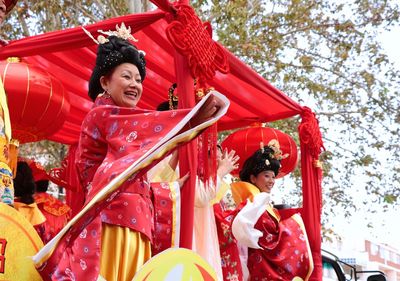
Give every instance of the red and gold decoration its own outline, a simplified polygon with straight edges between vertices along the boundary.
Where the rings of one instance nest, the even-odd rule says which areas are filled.
[[[171,248],[156,255],[145,264],[142,267],[137,273],[133,279],[137,281],[156,281],[160,280],[171,281],[189,280],[208,281],[216,281],[217,277],[213,268],[200,256],[191,250],[180,248]]]
[[[38,141],[47,137],[53,134],[61,127],[69,113],[70,107],[69,98],[62,85],[61,82],[42,69],[36,66],[30,65],[16,58],[10,58],[5,61],[0,62],[0,72],[3,82],[5,91],[7,95],[11,121],[13,138],[18,140],[22,143]]]
[[[201,21],[191,6],[183,4],[179,4],[167,7],[170,13],[167,16],[171,21],[165,30],[167,37],[176,50],[185,59],[183,60],[176,56],[175,63],[178,86],[178,93],[185,93],[180,98],[180,107],[190,106],[202,99],[206,91],[201,89],[207,89],[207,83],[211,81],[215,77],[216,71],[227,74],[229,71],[229,65],[227,56],[223,47],[212,39],[212,29],[210,23]],[[204,170],[198,169],[197,173],[201,179],[216,178],[216,161],[217,125],[213,125],[204,132],[199,139],[199,143],[197,147],[199,153],[195,152],[196,145],[188,146],[186,152],[181,149],[180,156],[180,166],[183,173],[190,171],[192,174],[197,167],[201,167],[203,163],[209,163],[212,165],[206,165]],[[183,208],[188,209],[193,209],[194,195],[194,188],[184,188],[183,195],[184,200]],[[185,229],[193,229],[193,212],[188,212],[182,215],[183,224]],[[181,246],[191,248],[192,233],[189,231],[181,235]],[[190,85],[190,77],[197,80],[194,100],[189,94],[193,89]],[[194,180],[190,180],[186,185],[194,186]],[[185,161],[184,158],[193,160],[190,163]],[[161,6],[166,8],[166,2]],[[154,1],[160,4],[163,1]],[[189,3],[187,1],[179,3]],[[189,170],[184,170],[186,166]]]
[[[240,156],[240,160],[238,162],[239,168],[231,172],[236,176],[238,175],[246,159],[250,157],[254,152],[260,149],[260,144],[267,145],[274,139],[278,141],[283,155],[289,155],[281,160],[281,168],[277,177],[278,178],[282,177],[293,171],[297,164],[298,156],[297,147],[295,141],[288,135],[279,130],[268,127],[262,127],[259,123],[253,127],[242,129],[235,132],[228,136],[221,144],[223,148],[232,149],[236,151],[236,154]]]
[[[166,29],[166,33],[169,40],[179,53],[186,57],[190,68],[192,77],[198,79],[201,85],[207,81],[213,79],[216,71],[227,73],[229,72],[229,67],[226,55],[221,45],[212,40],[212,29],[210,23],[207,22],[203,23],[196,14],[193,8],[187,5],[176,5],[176,13],[173,20]]]

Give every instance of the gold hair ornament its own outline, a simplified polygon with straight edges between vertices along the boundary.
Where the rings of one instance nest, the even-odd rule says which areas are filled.
[[[131,27],[127,28],[123,22],[122,21],[121,26],[116,25],[116,30],[114,31],[109,30],[109,31],[98,30],[98,33],[104,34],[98,36],[96,40],[93,35],[86,29],[83,26],[81,27],[86,34],[97,44],[103,44],[109,42],[109,39],[102,35],[113,36],[115,36],[125,40],[130,40],[134,42],[138,42],[138,41],[131,33]],[[144,55],[146,55],[145,51],[139,50],[137,51],[141,53]]]
[[[280,145],[278,141],[279,140],[273,139],[268,143],[268,147],[270,147],[273,151],[274,152],[270,155],[272,159],[273,158],[279,160],[279,161],[288,157],[289,157],[289,155],[288,153],[284,154],[282,152],[280,149]]]
[[[178,101],[178,96],[175,95],[174,92],[177,86],[177,84],[175,83],[173,84],[172,84],[168,91],[168,96],[169,108],[170,110],[174,109],[174,103],[177,103]]]

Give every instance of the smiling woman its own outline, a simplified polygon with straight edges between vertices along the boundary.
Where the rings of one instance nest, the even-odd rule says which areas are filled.
[[[89,83],[89,96],[95,103],[83,121],[75,162],[80,184],[85,194],[85,206],[45,248],[35,256],[35,264],[45,280],[97,280],[100,276],[109,281],[118,280],[132,280],[138,268],[151,258],[151,246],[159,242],[167,247],[174,246],[176,228],[179,224],[175,210],[180,209],[179,204],[180,188],[188,176],[183,177],[172,183],[149,183],[145,175],[146,168],[178,145],[190,141],[220,118],[226,112],[229,102],[219,93],[210,93],[193,108],[164,112],[140,109],[136,106],[142,96],[142,83],[146,75],[144,53],[139,50],[128,40],[135,41],[129,30],[122,26],[106,38],[97,38],[99,43],[95,65]],[[171,223],[163,226],[163,236],[155,232],[159,218],[170,218]]]
[[[302,219],[299,214],[295,214],[289,218],[282,219],[279,213],[272,205],[269,194],[275,183],[275,178],[281,167],[280,161],[289,155],[283,155],[277,140],[272,139],[267,146],[263,146],[246,160],[240,173],[240,181],[231,184],[233,197],[238,208],[231,212],[224,212],[221,208],[217,209],[217,224],[223,268],[224,280],[230,280],[229,276],[235,275],[238,280],[260,280],[264,278],[271,280],[309,280],[314,267],[309,244]]]
[[[123,107],[135,107],[139,101],[141,97],[143,89],[141,76],[138,69],[135,65],[128,63],[123,63],[115,68],[109,76],[102,76],[100,79],[101,85],[104,90],[106,95],[108,95],[112,98],[116,105]]]

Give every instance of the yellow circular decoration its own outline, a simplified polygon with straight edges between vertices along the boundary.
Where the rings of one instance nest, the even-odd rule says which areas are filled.
[[[13,208],[0,202],[0,280],[37,281],[43,280],[35,268],[31,257],[36,254],[43,245],[43,244],[39,236],[31,224],[17,211]]]
[[[200,256],[191,250],[180,248],[170,248],[156,255],[142,266],[133,279],[133,281],[157,281],[161,280],[166,281],[194,280],[199,281],[216,281],[217,277],[216,273],[212,267]]]

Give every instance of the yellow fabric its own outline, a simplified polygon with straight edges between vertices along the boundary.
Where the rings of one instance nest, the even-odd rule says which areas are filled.
[[[180,232],[180,194],[177,193],[176,186],[172,182],[168,183],[170,191],[172,203],[172,218],[171,243],[171,247],[178,247],[179,245],[179,237],[177,237],[178,232]]]
[[[252,198],[256,195],[260,193],[259,189],[257,187],[250,183],[242,181],[238,181],[240,182],[235,182],[231,184],[231,188],[233,197],[235,202],[237,205],[244,201],[248,199],[252,200]]]
[[[4,272],[0,272],[0,280],[27,281],[41,281],[42,279],[35,268],[32,260],[30,257],[37,253],[39,249],[43,247],[43,243],[38,234],[30,223],[25,219],[23,215],[13,208],[0,202],[0,237],[3,243],[0,243],[0,267],[3,265],[5,269]]]
[[[100,275],[108,281],[131,281],[137,271],[145,262],[151,258],[151,246],[150,242],[146,236],[139,232],[133,231],[128,228],[103,223],[102,228],[102,241],[107,241],[107,243],[102,243],[100,266]]]
[[[9,159],[8,156],[8,141],[5,135],[4,136],[4,132],[1,132],[2,128],[1,127],[2,125],[0,124],[0,162],[2,162],[8,164]],[[2,121],[1,116],[0,117],[0,122]],[[1,109],[0,107],[0,111],[1,113]]]
[[[19,148],[19,141],[15,139],[11,139],[9,144],[9,148],[8,165],[12,172],[13,176],[13,178],[15,178],[17,171],[17,167]]]
[[[11,125],[10,120],[8,107],[7,102],[7,97],[5,92],[3,83],[0,77],[0,106],[2,110],[2,117],[4,124],[4,128],[6,137],[8,141],[11,140]]]
[[[38,207],[36,203],[28,204],[30,205],[20,202],[14,202],[14,208],[20,212],[33,226],[41,224],[45,222],[46,220],[45,216],[42,213]]]
[[[178,175],[176,171],[172,169],[173,168],[169,165],[169,161],[171,157],[167,157],[161,161],[149,171],[147,175],[149,182],[172,182],[177,180],[178,179]]]
[[[219,203],[222,199],[228,190],[229,190],[230,186],[222,180],[220,181],[220,185],[216,195],[215,194],[215,198],[209,203],[212,205]]]

